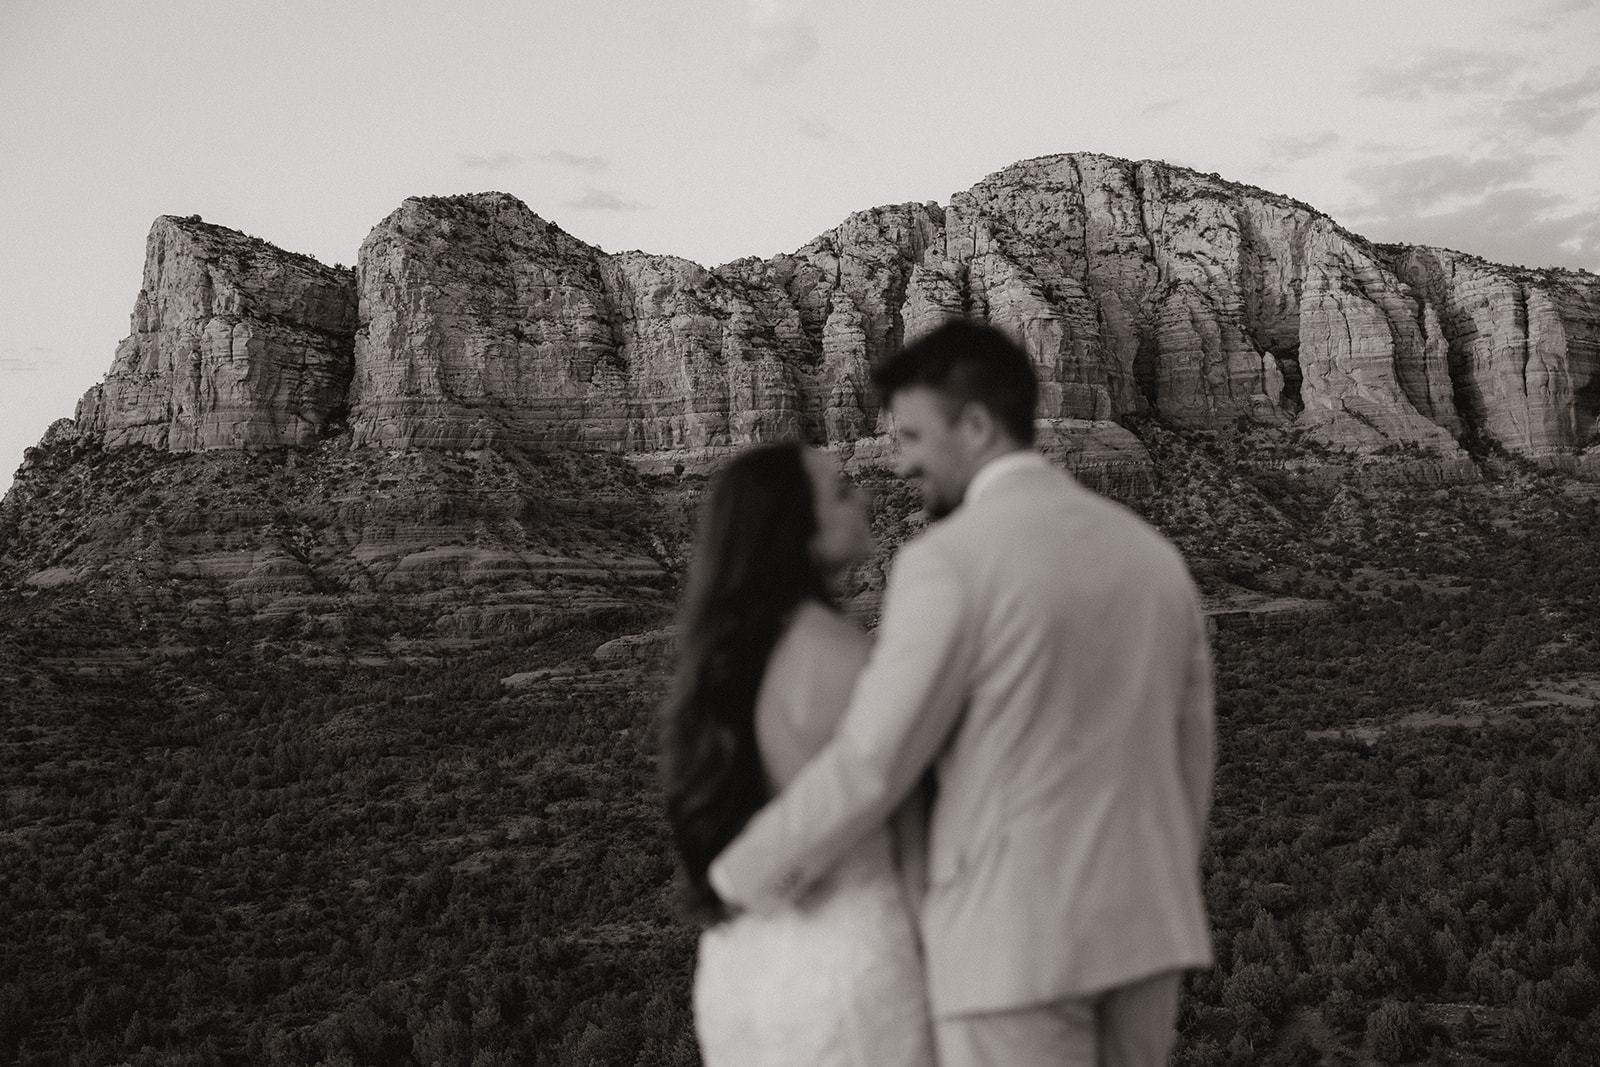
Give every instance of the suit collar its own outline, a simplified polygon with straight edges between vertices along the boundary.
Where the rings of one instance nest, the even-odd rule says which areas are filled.
[[[994,484],[1017,472],[1035,469],[1050,469],[1049,462],[1040,454],[1030,449],[1024,449],[1003,454],[991,460],[978,470],[971,480],[964,495],[963,503],[971,503],[988,492]]]

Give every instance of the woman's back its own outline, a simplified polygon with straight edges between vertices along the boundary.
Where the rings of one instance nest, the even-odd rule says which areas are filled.
[[[870,640],[840,614],[811,599],[801,603],[768,660],[756,703],[755,720],[758,748],[773,793],[787,785],[807,761],[828,742],[848,702],[855,680],[867,661]]]
[[[878,828],[856,845],[831,874],[799,902],[768,913],[746,914],[708,929],[702,936],[694,992],[697,1030],[706,1067],[838,1067],[867,1063],[889,1067],[928,1067],[932,1062],[923,979],[914,926],[896,868],[888,828]],[[869,650],[869,640],[843,617],[813,600],[801,603],[768,660],[754,713],[758,746],[773,791],[780,790],[829,739],[843,713]]]

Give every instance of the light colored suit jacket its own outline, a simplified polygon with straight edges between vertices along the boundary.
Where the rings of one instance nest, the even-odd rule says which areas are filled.
[[[1208,965],[1212,959],[1198,866],[1213,774],[1213,706],[1209,650],[1196,592],[1179,553],[1143,521],[1041,461],[1011,467],[900,552],[892,568],[877,643],[835,737],[714,861],[711,879],[726,900],[754,907],[795,896],[827,872],[856,839],[884,821],[932,763],[939,783],[929,828],[927,893],[920,914],[932,1007],[940,1015],[999,1010],[1094,993],[1164,971]]]

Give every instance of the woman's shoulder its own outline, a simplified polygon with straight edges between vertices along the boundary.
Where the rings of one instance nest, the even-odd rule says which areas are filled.
[[[829,679],[842,679],[847,686],[865,664],[871,647],[870,639],[843,614],[819,601],[807,600],[798,606],[768,662],[768,682],[778,686],[798,684],[812,690]]]
[[[815,651],[865,659],[870,648],[870,638],[844,614],[816,600],[805,600],[798,606],[785,637],[786,641],[793,641],[807,651]]]
[[[819,602],[809,601],[800,604],[769,660],[757,704],[757,727],[767,771],[778,785],[788,783],[801,765],[825,744],[847,706],[856,677],[866,663],[870,642],[866,635],[840,613]]]

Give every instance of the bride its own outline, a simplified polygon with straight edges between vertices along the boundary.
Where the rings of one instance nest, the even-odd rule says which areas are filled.
[[[740,454],[721,471],[705,504],[681,615],[678,671],[666,703],[663,762],[667,808],[684,872],[689,911],[709,924],[701,935],[693,994],[696,1031],[706,1067],[846,1067],[932,1067],[932,1040],[915,926],[897,854],[919,844],[920,813],[911,811],[860,842],[831,874],[797,903],[769,912],[729,915],[707,881],[708,865],[755,811],[828,741],[868,655],[869,641],[834,606],[829,585],[873,550],[864,499],[825,453],[796,444],[758,446]],[[921,860],[907,857],[904,870],[920,876]]]

